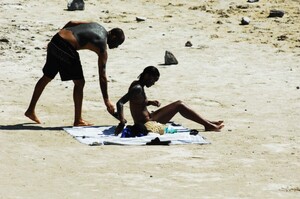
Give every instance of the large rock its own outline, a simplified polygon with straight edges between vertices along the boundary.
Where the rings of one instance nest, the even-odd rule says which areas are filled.
[[[174,55],[169,51],[166,51],[165,54],[165,58],[164,56],[165,61],[165,65],[179,64],[178,63],[178,62]]]

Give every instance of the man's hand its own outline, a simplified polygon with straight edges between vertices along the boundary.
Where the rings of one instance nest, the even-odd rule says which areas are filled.
[[[105,104],[107,108],[107,111],[111,114],[113,115],[115,110],[115,109],[112,103],[108,100],[107,101],[106,99]]]

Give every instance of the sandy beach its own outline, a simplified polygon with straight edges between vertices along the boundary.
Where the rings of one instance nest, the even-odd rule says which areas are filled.
[[[160,0],[85,0],[85,9],[81,11],[67,11],[67,1],[55,0],[49,1],[29,0],[1,0],[0,5],[0,83],[0,101],[0,199],[66,198],[126,198],[130,199],[155,198],[300,198],[300,126],[300,0],[263,0],[253,3],[242,0],[219,1],[215,0],[196,1]],[[108,30],[115,27],[123,28],[126,36],[125,43],[118,48],[108,51],[107,73],[108,77],[108,94],[115,104],[146,66],[153,65],[160,69],[161,77],[154,86],[146,90],[148,99],[158,99],[163,106],[177,100],[182,100],[204,117],[213,120],[224,120],[225,127],[219,132],[205,132],[203,127],[178,115],[173,120],[189,128],[197,129],[212,144],[206,145],[148,146],[89,146],[80,143],[61,129],[72,125],[74,115],[72,94],[73,90],[73,81],[61,82],[59,75],[47,86],[37,105],[36,111],[43,124],[35,124],[23,115],[29,104],[35,84],[41,76],[46,57],[46,47],[52,36],[70,20],[96,21]],[[99,86],[97,67],[97,55],[89,51],[79,51],[86,81],[84,92],[83,118],[97,125],[117,125],[118,121],[109,115],[103,102]],[[174,54],[179,63],[175,65],[164,65],[164,56],[166,49]],[[284,17],[269,18],[269,12],[274,9],[284,11]],[[125,113],[128,123],[132,123],[128,105],[125,105]],[[250,25],[240,25],[242,17],[250,18]],[[137,22],[135,17],[145,17],[145,21]],[[191,47],[184,46],[187,41],[192,43]]]

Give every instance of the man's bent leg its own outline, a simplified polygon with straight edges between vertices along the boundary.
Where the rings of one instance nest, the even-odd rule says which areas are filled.
[[[223,128],[222,122],[220,120],[220,124],[211,123],[211,122],[203,118],[198,114],[194,111],[188,107],[181,101],[176,101],[152,113],[153,120],[154,120],[161,123],[166,123],[170,121],[175,114],[179,112],[182,116],[197,123],[202,124],[205,128],[206,131],[218,131],[222,128]]]
[[[36,85],[32,96],[31,101],[28,108],[25,113],[25,117],[26,116],[37,123],[41,123],[39,119],[38,118],[35,113],[35,109],[37,102],[39,99],[43,91],[46,86],[52,79],[49,78],[44,75],[44,76],[40,78]]]
[[[164,124],[170,121],[174,116],[175,115],[179,112],[178,109],[178,108],[181,103],[181,101],[176,101],[157,110],[152,113],[151,112],[151,117],[153,120],[158,122]]]

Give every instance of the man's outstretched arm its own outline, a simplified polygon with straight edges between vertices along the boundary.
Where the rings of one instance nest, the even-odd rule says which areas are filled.
[[[107,82],[106,69],[107,55],[107,51],[104,51],[104,53],[98,53],[98,68],[99,78],[100,88],[102,93],[103,99],[109,113],[112,114],[114,113],[114,107],[112,103],[110,102],[107,90]]]

